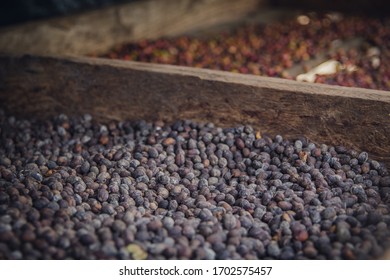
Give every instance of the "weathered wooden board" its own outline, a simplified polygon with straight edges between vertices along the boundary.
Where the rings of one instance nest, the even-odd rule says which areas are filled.
[[[191,119],[197,121],[210,121],[226,127],[242,124],[249,124],[272,135],[279,134],[289,138],[293,138],[303,135],[318,143],[335,144],[342,144],[355,149],[368,151],[372,157],[380,160],[390,166],[390,92],[303,83],[287,80],[209,70],[175,66],[86,58],[39,57],[33,56],[0,56],[0,105],[5,110],[18,116],[44,118],[63,112],[69,115],[88,113],[103,121],[108,120],[139,119],[172,121],[178,119]]]
[[[143,39],[153,39],[163,36],[172,36],[199,29],[206,29],[217,24],[235,21],[244,18],[250,13],[257,10],[266,0],[204,0],[200,1],[194,0],[142,0],[91,11],[69,16],[31,22],[0,29],[0,52],[26,54],[24,53],[47,55],[79,55],[102,54],[107,52],[112,48],[127,42]]]

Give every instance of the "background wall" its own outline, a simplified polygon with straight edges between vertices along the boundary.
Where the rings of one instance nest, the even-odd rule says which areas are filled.
[[[138,1],[136,0],[8,0],[0,2],[0,24],[1,26],[18,23],[26,21],[63,15],[67,15],[92,9],[100,8],[114,4]]]
[[[299,8],[313,10],[327,10],[338,11],[348,13],[370,14],[374,16],[388,16],[390,12],[390,8],[389,1],[385,0],[268,0],[269,4],[275,7]]]

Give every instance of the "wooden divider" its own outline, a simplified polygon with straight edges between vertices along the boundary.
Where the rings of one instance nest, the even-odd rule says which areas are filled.
[[[294,138],[302,135],[316,142],[336,145],[341,144],[351,148],[368,151],[372,157],[390,165],[390,92],[295,82],[288,80],[185,67],[89,58],[21,56],[0,56],[0,106],[8,112],[21,117],[29,117],[44,118],[61,113],[72,115],[87,113],[102,121],[113,120],[136,119],[173,121],[179,119],[191,119],[195,121],[211,121],[218,125],[229,127],[241,124],[249,124],[262,131],[272,135],[280,134],[288,138]]]
[[[30,22],[0,29],[0,52],[25,54],[56,55],[79,55],[104,54],[112,48],[127,42],[143,39],[154,39],[164,36],[173,36],[200,29],[205,29],[220,24],[240,20],[264,5],[267,0],[201,0],[141,0],[90,11],[74,15]]]

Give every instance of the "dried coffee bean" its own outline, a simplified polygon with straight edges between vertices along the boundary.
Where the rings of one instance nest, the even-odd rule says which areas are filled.
[[[2,252],[4,258],[58,258],[107,259],[135,258],[133,248],[142,248],[142,258],[157,259],[171,258],[234,259],[298,259],[379,258],[382,251],[377,244],[389,248],[388,232],[390,189],[387,185],[388,174],[382,165],[373,161],[364,153],[358,153],[342,147],[316,146],[305,139],[285,140],[280,136],[259,138],[249,126],[230,129],[221,129],[211,124],[198,124],[187,121],[179,121],[173,125],[123,122],[119,124],[113,122],[105,126],[75,118],[67,123],[65,138],[52,138],[54,142],[45,146],[46,151],[35,157],[26,149],[4,152],[0,150],[1,174],[5,184],[0,187],[0,238],[15,249]],[[7,146],[7,137],[20,142],[19,134],[29,133],[30,140],[36,141],[51,134],[50,126],[57,127],[58,120],[48,121],[49,125],[28,121],[34,129],[26,132],[15,118],[16,129],[6,131],[6,137],[0,139],[1,147]],[[84,133],[90,138],[83,150],[77,151],[74,146]],[[107,141],[99,143],[100,135],[107,135]]]

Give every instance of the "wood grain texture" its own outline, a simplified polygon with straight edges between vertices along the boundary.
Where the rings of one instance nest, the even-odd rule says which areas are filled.
[[[164,36],[173,36],[199,29],[205,29],[211,26],[241,19],[257,9],[266,0],[201,0],[144,0],[118,5],[103,9],[99,9],[75,15],[31,22],[0,29],[0,52],[25,54],[58,55],[73,55],[104,54],[114,47],[124,43],[144,39],[153,39]]]
[[[173,121],[179,119],[189,119],[202,122],[211,121],[224,127],[229,127],[241,124],[250,124],[264,133],[280,134],[288,138],[295,138],[302,135],[317,143],[337,145],[341,144],[354,149],[368,151],[372,157],[390,165],[390,92],[303,83],[280,79],[185,67],[110,60],[103,59],[23,56],[0,56],[0,103],[4,110],[21,117],[47,118],[61,112],[70,115],[89,113],[101,121],[113,120],[136,119]]]

